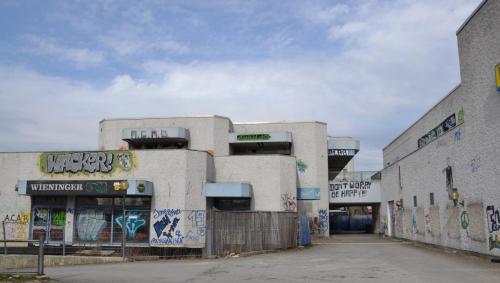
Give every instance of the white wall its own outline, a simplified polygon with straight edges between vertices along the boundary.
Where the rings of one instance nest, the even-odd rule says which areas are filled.
[[[180,127],[188,129],[190,134],[190,139],[188,149],[208,151],[216,155],[229,155],[228,134],[231,126],[231,122],[228,118],[217,116],[206,116],[204,117],[183,117],[161,118],[148,118],[108,119],[102,120],[100,123],[99,146],[100,150],[109,150],[128,149],[128,143],[122,140],[122,129],[127,128],[176,127]]]
[[[282,196],[287,194],[296,199],[296,179],[295,158],[287,156],[275,155],[242,155],[238,156],[215,157],[216,177],[216,182],[246,182],[251,184],[253,190],[252,209],[259,211],[285,211],[286,209],[282,200]]]
[[[301,213],[304,213],[311,218],[318,217],[321,209],[328,216],[328,178],[327,143],[327,124],[320,122],[278,122],[276,123],[234,123],[234,132],[239,133],[252,133],[282,131],[287,131],[292,133],[292,148],[291,155],[297,159],[297,162],[301,161],[308,166],[303,172],[297,169],[297,187],[316,187],[320,188],[320,201],[299,201],[299,206],[301,206]],[[323,218],[322,232],[323,236],[329,236],[329,229],[328,218]]]
[[[193,210],[205,211],[206,207],[203,189],[207,178],[207,166],[210,158],[206,152],[183,150],[136,150],[131,152],[135,155],[136,167],[129,172],[122,172],[111,174],[104,174],[98,173],[94,174],[70,176],[68,174],[50,175],[40,172],[38,168],[39,153],[0,153],[0,215],[3,221],[7,215],[16,217],[22,213],[30,212],[30,197],[17,194],[14,190],[18,180],[104,180],[139,179],[154,182],[154,196],[152,200],[152,210],[177,209],[189,212],[180,214],[181,220],[178,230],[185,235],[191,227],[191,222],[188,213]],[[188,247],[198,247],[204,243],[204,238],[199,238],[195,244],[186,240],[182,245]],[[71,244],[73,225],[67,222],[66,238]],[[29,235],[27,229],[30,225],[24,225],[27,231],[18,231],[19,235],[23,235],[25,240]],[[74,198],[69,198],[67,208],[74,208]],[[150,235],[154,232],[154,219],[151,219]],[[68,222],[72,219],[67,217]]]
[[[500,255],[500,242],[494,243],[495,235],[500,238],[500,232],[492,228],[492,221],[498,221],[487,208],[491,205],[496,211],[500,206],[500,191],[498,185],[498,176],[500,176],[500,93],[495,90],[494,66],[500,62],[500,31],[500,1],[489,0],[458,34],[461,76],[462,80],[461,85],[441,101],[399,137],[384,149],[384,169],[382,173],[382,198],[381,219],[387,220],[387,201],[403,199],[404,209],[396,211],[395,232],[397,236],[461,249],[496,255]],[[417,140],[453,113],[457,113],[463,107],[465,122],[423,147],[417,150]],[[449,165],[453,171],[453,187],[457,189],[463,204],[455,206],[448,196],[445,170]],[[430,192],[434,193],[435,205],[430,205]],[[417,197],[417,206],[413,208],[413,196]]]

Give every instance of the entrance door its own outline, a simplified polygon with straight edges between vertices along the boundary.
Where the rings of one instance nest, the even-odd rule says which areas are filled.
[[[33,219],[32,224],[32,239],[39,239],[43,234],[45,238],[47,243],[59,243],[63,241],[64,236],[64,232],[66,219],[65,220],[66,214],[65,207],[49,206],[34,206],[32,210]]]
[[[32,200],[33,205],[31,211],[32,220],[31,223],[31,239],[38,239],[43,235],[46,243],[60,243],[64,240],[64,235],[66,219],[66,197],[33,197]]]

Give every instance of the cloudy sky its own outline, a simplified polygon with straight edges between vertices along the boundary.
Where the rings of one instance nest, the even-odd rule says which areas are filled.
[[[230,117],[234,122],[245,121],[316,120],[327,122],[330,135],[351,136],[360,140],[362,149],[356,160],[357,170],[376,170],[382,167],[382,148],[416,120],[460,81],[455,32],[481,0],[438,0],[268,1],[96,1],[19,1],[1,0],[0,8],[0,151],[97,149],[98,122],[103,118],[216,114]]]

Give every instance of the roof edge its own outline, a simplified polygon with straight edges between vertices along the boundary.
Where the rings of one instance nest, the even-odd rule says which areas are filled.
[[[172,119],[185,118],[183,119],[190,118],[217,118],[226,119],[230,121],[231,121],[231,119],[227,117],[218,115],[193,115],[191,116],[168,116],[148,117],[138,117],[110,118],[105,118],[100,121],[99,124],[106,121],[128,120],[138,120],[157,119]]]
[[[479,11],[488,1],[489,0],[483,0],[469,16],[464,22],[458,29],[456,32],[456,35],[458,35],[465,27],[471,20]]]
[[[448,94],[443,97],[419,118],[413,123],[405,130],[385,146],[383,147],[383,151],[406,133],[419,122],[423,119],[433,110],[447,98],[453,94],[456,90],[460,88],[461,84],[460,82],[459,84],[452,89]]]

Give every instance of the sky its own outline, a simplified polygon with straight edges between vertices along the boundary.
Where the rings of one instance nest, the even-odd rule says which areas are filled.
[[[97,150],[99,120],[106,118],[137,117],[165,117],[185,115],[220,115],[228,117],[234,122],[285,121],[322,121],[328,123],[328,134],[334,136],[351,136],[361,142],[361,149],[355,160],[356,170],[382,170],[382,148],[405,130],[460,82],[456,31],[477,6],[481,0],[436,0],[271,1],[233,1],[225,0],[203,1],[97,1],[28,1],[0,0],[0,147],[0,151]]]

